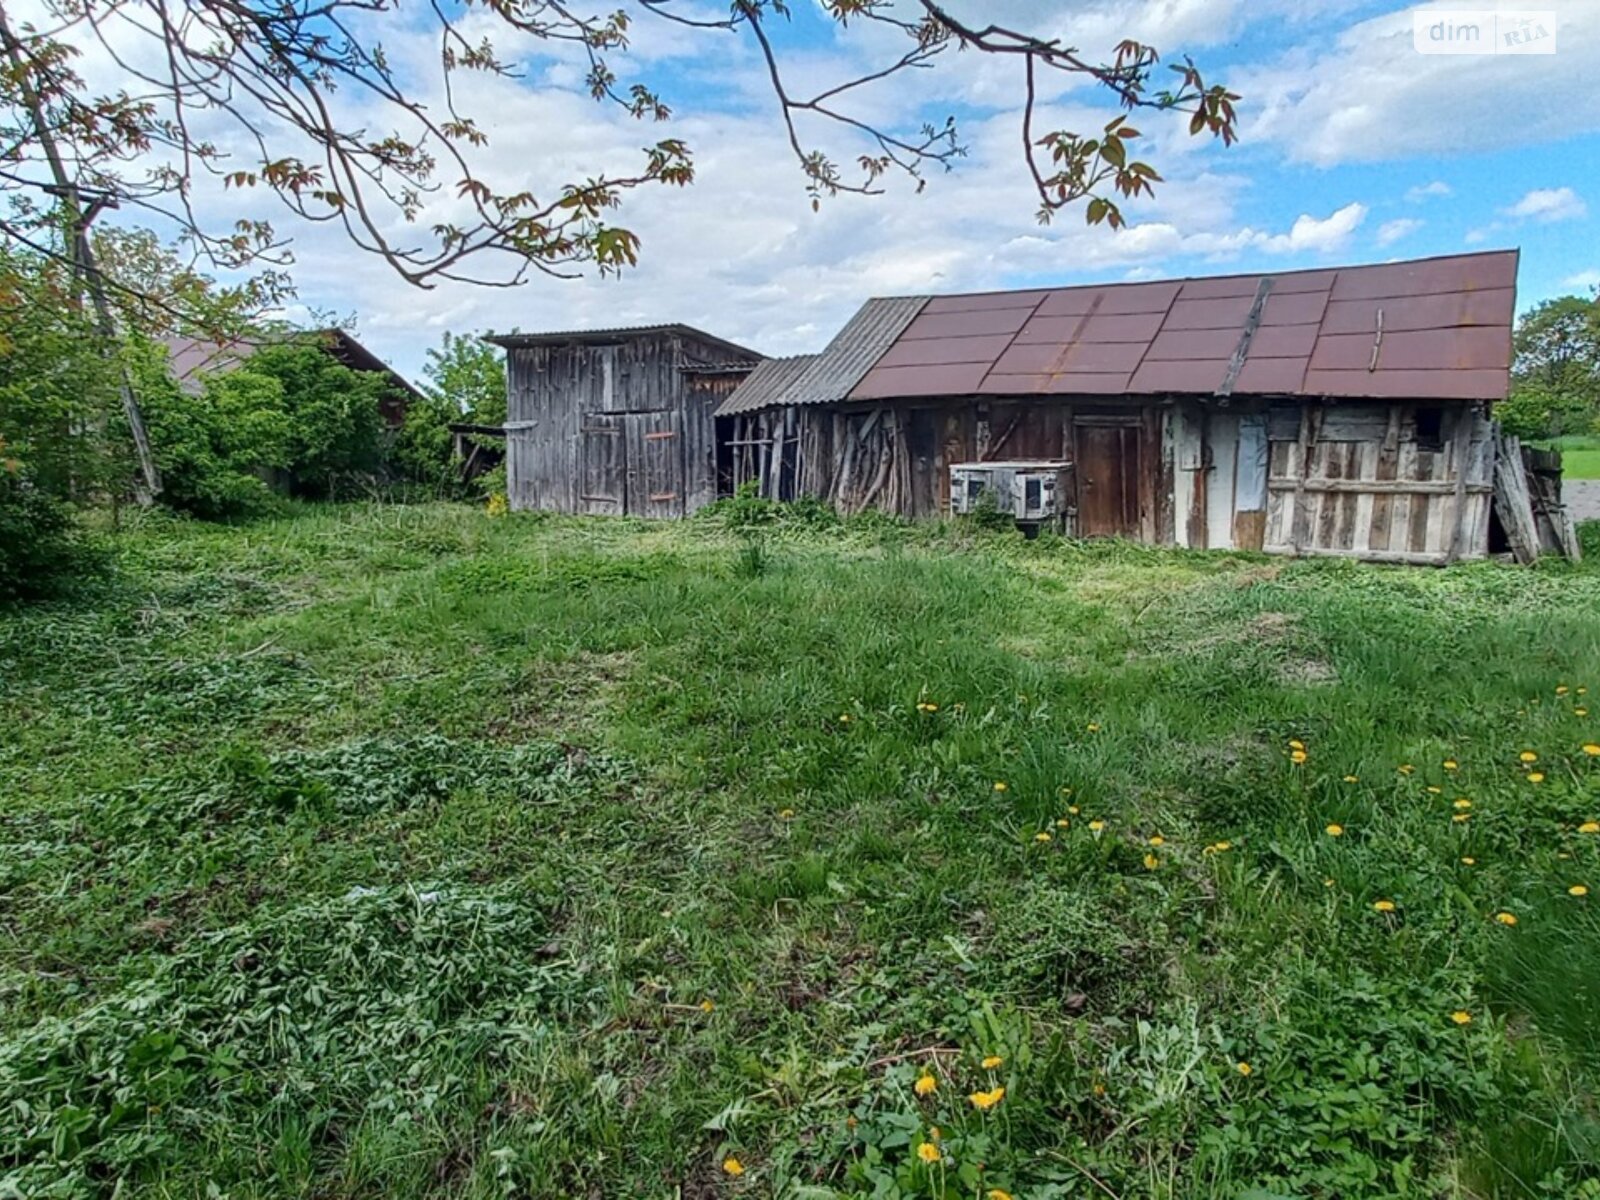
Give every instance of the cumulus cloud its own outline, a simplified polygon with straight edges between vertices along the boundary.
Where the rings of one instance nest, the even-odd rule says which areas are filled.
[[[1590,269],[1568,276],[1562,280],[1562,286],[1575,289],[1589,289],[1600,288],[1600,269]]]
[[[1579,218],[1587,214],[1586,204],[1571,187],[1532,189],[1517,202],[1503,211],[1507,216],[1546,223]]]
[[[1397,218],[1384,223],[1377,229],[1376,240],[1378,245],[1386,247],[1408,236],[1423,227],[1424,221],[1412,218]]]
[[[1453,194],[1453,189],[1445,182],[1436,180],[1424,185],[1413,186],[1404,193],[1406,201],[1412,203],[1419,203],[1431,198],[1438,198],[1447,197]]]

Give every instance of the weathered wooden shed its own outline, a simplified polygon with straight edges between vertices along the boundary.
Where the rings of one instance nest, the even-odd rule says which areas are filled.
[[[818,496],[849,512],[873,505],[911,518],[947,513],[951,465],[1004,459],[1068,464],[1060,524],[1070,535],[1124,536],[1152,543],[1436,564],[1490,553],[1495,454],[1489,410],[1508,390],[1517,252],[1492,252],[1367,266],[1065,288],[870,300],[819,355],[764,363],[719,407],[734,485],[755,478],[769,497]]]
[[[714,411],[762,357],[756,352],[681,323],[630,328],[503,335],[486,339],[507,349],[508,413],[505,429],[508,501],[513,509],[654,517],[681,517],[717,497],[717,444]]]

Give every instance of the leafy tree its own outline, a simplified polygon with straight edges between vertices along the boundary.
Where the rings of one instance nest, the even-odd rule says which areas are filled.
[[[441,403],[446,410],[454,413],[452,420],[488,425],[501,425],[506,419],[506,371],[503,351],[473,335],[459,335],[446,331],[439,347],[429,350],[424,368],[424,392]]]
[[[487,135],[464,105],[463,75],[511,76],[525,52],[575,49],[589,64],[583,89],[641,121],[665,123],[674,115],[666,97],[624,65],[631,44],[667,22],[691,29],[715,56],[731,35],[746,39],[764,61],[788,142],[813,203],[840,192],[877,193],[889,174],[907,175],[920,188],[928,167],[949,167],[963,152],[953,116],[901,128],[876,121],[871,94],[965,52],[1015,63],[1023,150],[1043,219],[1082,199],[1089,222],[1122,223],[1118,199],[1151,191],[1161,175],[1132,153],[1139,135],[1126,118],[1136,108],[1187,114],[1189,132],[1234,140],[1236,95],[1206,81],[1188,58],[1161,75],[1155,49],[1127,39],[1105,61],[1083,54],[1053,32],[968,22],[941,0],[828,0],[801,19],[824,19],[870,63],[857,75],[802,92],[787,66],[805,47],[789,35],[791,0],[734,0],[723,17],[688,11],[665,0],[621,0],[613,11],[588,16],[561,0],[506,0],[430,8],[423,17],[436,37],[440,76],[429,81],[390,57],[379,36],[395,28],[387,0],[280,0],[252,6],[217,0],[41,0],[42,19],[26,24],[0,10],[0,133],[8,152],[0,187],[14,202],[0,229],[31,244],[60,207],[74,238],[99,206],[114,205],[170,222],[194,250],[222,266],[286,262],[284,244],[258,210],[218,229],[200,221],[194,206],[196,177],[208,173],[232,189],[269,192],[300,219],[331,223],[419,287],[450,279],[508,284],[582,265],[615,272],[636,262],[639,238],[610,218],[628,193],[653,184],[684,186],[695,176],[691,148],[679,137],[657,137],[629,170],[563,179],[537,167],[502,185],[481,169]],[[1040,78],[1055,86],[1088,83],[1121,114],[1088,131],[1035,129]],[[125,67],[124,89],[93,87],[74,68],[84,46]],[[494,36],[516,43],[503,56]],[[436,86],[443,103],[424,100]]]
[[[1495,413],[1507,431],[1526,437],[1541,438],[1594,431],[1600,421],[1600,299],[1572,295],[1545,301],[1522,316],[1514,333],[1513,395]]]

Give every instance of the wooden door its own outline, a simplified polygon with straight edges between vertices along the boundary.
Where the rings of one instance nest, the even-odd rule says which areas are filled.
[[[1122,536],[1137,537],[1140,531],[1139,486],[1141,461],[1140,432],[1135,425],[1086,424],[1076,427],[1076,469],[1078,493],[1078,535],[1086,537]]]
[[[625,433],[622,418],[598,413],[587,413],[582,416],[580,423],[580,450],[578,511],[598,515],[621,515],[626,511],[625,456]]]
[[[685,512],[683,450],[677,413],[668,411],[624,414],[627,493],[626,511],[631,515],[656,518],[681,517]]]

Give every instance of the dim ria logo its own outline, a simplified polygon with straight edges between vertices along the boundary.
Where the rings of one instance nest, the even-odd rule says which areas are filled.
[[[1427,54],[1554,54],[1556,49],[1556,13],[1546,10],[1528,11],[1429,9],[1413,9],[1413,35],[1416,52]]]

